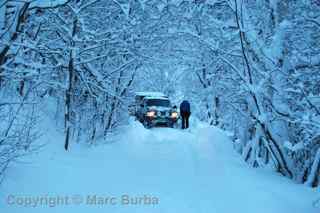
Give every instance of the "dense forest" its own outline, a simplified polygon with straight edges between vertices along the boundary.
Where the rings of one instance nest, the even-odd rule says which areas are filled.
[[[42,134],[39,124],[42,118],[38,111],[42,108],[46,108],[55,115],[54,124],[65,133],[65,150],[72,149],[71,144],[76,143],[96,144],[102,139],[106,140],[120,126],[128,121],[127,109],[136,90],[163,91],[178,102],[187,97],[193,105],[193,115],[199,119],[232,133],[233,146],[252,167],[269,167],[296,182],[315,187],[319,184],[320,170],[320,0],[267,0],[259,1],[237,0],[88,0],[30,1],[0,0],[0,175],[4,173],[11,162],[39,148],[35,142]]]

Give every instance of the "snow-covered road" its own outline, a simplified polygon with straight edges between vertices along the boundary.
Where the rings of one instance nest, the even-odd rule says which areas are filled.
[[[317,194],[312,190],[302,185],[298,185],[283,177],[268,171],[249,168],[234,150],[230,141],[224,132],[215,128],[203,126],[194,128],[190,131],[162,128],[147,130],[137,123],[133,123],[129,126],[123,127],[121,136],[118,136],[116,143],[101,145],[88,149],[79,145],[72,145],[70,153],[62,152],[63,142],[62,136],[57,133],[48,137],[49,145],[40,153],[31,157],[27,157],[24,164],[19,164],[10,169],[6,179],[1,186],[0,195],[0,212],[11,213],[44,213],[48,212],[67,213],[75,212],[79,213],[110,212],[135,212],[188,213],[258,213],[316,213],[320,210],[313,207],[312,202],[317,199]],[[142,197],[137,204],[128,204],[128,198],[132,198],[134,203],[137,197]]]

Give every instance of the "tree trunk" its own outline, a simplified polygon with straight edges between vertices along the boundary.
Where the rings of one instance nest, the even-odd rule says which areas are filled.
[[[65,147],[64,145],[65,150],[68,150],[69,146],[70,136],[71,120],[70,122],[71,114],[71,106],[72,88],[72,83],[74,68],[72,54],[73,54],[71,50],[69,64],[68,68],[67,87],[66,91],[65,92]]]
[[[30,4],[30,2],[26,2],[28,3],[24,3],[24,4],[20,9],[17,16],[14,21],[17,21],[16,26],[8,42],[1,51],[0,54],[0,89],[2,84],[2,79],[1,74],[3,71],[2,67],[1,66],[5,64],[7,59],[7,55],[11,47],[11,43],[15,41],[18,37],[18,32],[20,32],[23,24],[25,21],[26,14],[29,8]]]
[[[306,183],[308,185],[313,187],[317,187],[319,183],[320,167],[320,147],[317,151],[314,161],[312,165],[310,175],[309,173],[308,179]]]
[[[250,90],[249,94],[253,101],[255,109],[253,111],[257,113],[255,116],[252,112],[249,112],[253,120],[257,121],[259,126],[260,126],[263,133],[267,142],[266,145],[271,154],[276,162],[278,168],[277,169],[280,173],[291,178],[292,174],[288,168],[286,161],[279,145],[275,139],[274,139],[265,122],[259,119],[262,113],[262,107],[260,107],[258,96],[254,91]],[[236,21],[239,32],[239,38],[241,46],[242,54],[244,61],[245,70],[248,77],[248,83],[251,88],[255,86],[254,84],[252,72],[249,62],[249,59],[246,52],[245,43],[245,34],[243,30],[243,25],[242,27],[238,9],[238,5],[237,0],[234,0],[235,4],[235,11]]]

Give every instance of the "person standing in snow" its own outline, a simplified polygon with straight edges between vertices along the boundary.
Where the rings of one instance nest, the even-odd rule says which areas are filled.
[[[189,127],[189,118],[191,114],[190,105],[190,103],[186,100],[184,100],[180,105],[180,112],[182,119],[182,129],[188,129]]]

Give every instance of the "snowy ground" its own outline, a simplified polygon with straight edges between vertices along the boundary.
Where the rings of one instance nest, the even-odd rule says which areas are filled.
[[[23,164],[18,164],[10,168],[7,176],[0,189],[0,212],[7,213],[40,213],[55,212],[59,213],[68,212],[86,213],[103,212],[146,212],[217,213],[315,213],[320,211],[311,205],[317,198],[317,194],[313,190],[302,185],[298,185],[287,179],[267,171],[249,168],[234,151],[228,138],[224,132],[214,128],[203,126],[194,127],[191,132],[179,130],[162,128],[147,130],[137,123],[133,122],[129,126],[121,128],[123,133],[118,139],[116,143],[96,146],[89,149],[80,145],[73,145],[68,153],[63,151],[63,139],[61,135],[53,130],[49,130],[48,144],[41,153],[26,158]],[[127,205],[126,200],[122,203],[122,195],[127,195],[131,197],[142,197],[146,195],[153,198],[153,206],[147,198],[136,205]],[[103,202],[92,204],[95,195],[99,198],[104,198]]]

